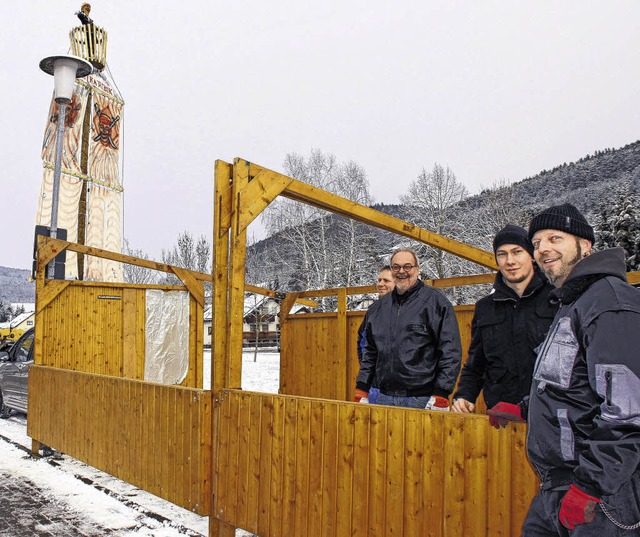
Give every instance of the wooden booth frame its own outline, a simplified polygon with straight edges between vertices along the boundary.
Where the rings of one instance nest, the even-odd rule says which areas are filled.
[[[364,312],[347,312],[347,295],[375,291],[371,286],[287,293],[281,303],[281,374],[279,395],[241,391],[243,302],[245,290],[276,297],[275,291],[245,284],[247,226],[279,195],[428,244],[493,270],[497,269],[491,253],[442,236],[241,159],[233,163],[215,162],[213,269],[211,275],[50,238],[39,237],[37,257],[35,363],[29,374],[28,434],[33,438],[33,451],[43,443],[198,514],[209,516],[209,536],[232,536],[239,527],[264,537],[297,536],[517,536],[538,482],[525,457],[525,425],[512,425],[499,432],[489,426],[486,416],[452,414],[351,403],[357,366],[354,335]],[[144,293],[149,289],[187,291],[189,296],[189,371],[181,385],[168,386],[144,381],[145,311]],[[45,275],[47,263],[64,249],[174,274],[183,284],[175,286],[48,280]],[[203,389],[204,282],[213,284],[211,390]],[[289,315],[292,304],[327,295],[337,296],[336,313]],[[439,287],[492,282],[494,273],[426,282]],[[473,305],[456,308],[465,347],[469,340]],[[640,281],[640,273],[631,273],[630,281]]]

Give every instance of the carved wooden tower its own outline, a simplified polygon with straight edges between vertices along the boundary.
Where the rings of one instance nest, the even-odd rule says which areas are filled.
[[[85,78],[76,80],[72,99],[66,110],[57,226],[67,230],[68,241],[121,253],[122,233],[122,200],[124,191],[121,179],[122,129],[124,102],[106,62],[108,37],[106,30],[94,24],[89,17],[90,5],[85,3],[77,14],[83,24],[70,30],[70,53],[89,61],[95,70]],[[49,226],[51,218],[51,199],[55,150],[55,134],[57,123],[56,103],[52,100],[43,142],[42,155],[44,171],[36,221],[36,225]],[[123,281],[121,264],[114,261],[68,252],[64,276],[68,279],[82,279],[104,281]]]

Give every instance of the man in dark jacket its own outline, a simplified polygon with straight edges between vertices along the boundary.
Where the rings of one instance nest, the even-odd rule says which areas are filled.
[[[393,290],[395,286],[395,282],[390,265],[385,265],[379,270],[376,288],[380,298]],[[370,311],[374,311],[377,302],[374,302],[370,307],[358,330],[357,337],[357,353],[359,364],[362,360],[363,351],[366,344],[366,329],[367,317]],[[368,392],[368,396],[356,399],[356,401],[366,403],[375,404],[379,394],[379,390],[374,380]]]
[[[453,412],[474,413],[476,399],[482,390],[488,409],[500,401],[518,404],[529,392],[536,355],[535,349],[545,337],[557,309],[551,302],[549,296],[553,287],[537,269],[533,260],[533,247],[525,229],[514,225],[507,225],[494,236],[493,248],[499,270],[491,293],[477,302],[472,323],[472,337],[468,358],[462,371],[452,406]]]
[[[440,292],[423,284],[419,279],[420,271],[416,254],[412,250],[401,248],[393,254],[390,262],[396,285],[394,290],[378,300],[373,310],[369,312],[366,327],[366,342],[356,383],[356,398],[365,397],[375,377],[381,393],[376,404],[443,410],[449,410],[448,397],[453,390],[460,369],[461,347],[459,331],[452,305]]]
[[[619,247],[591,254],[594,237],[593,229],[574,206],[566,204],[547,209],[532,219],[529,232],[535,251],[535,259],[556,288],[552,294],[560,301],[560,308],[538,354],[530,395],[519,406],[501,402],[488,412],[503,423],[527,416],[528,427],[527,450],[529,458],[541,479],[541,489],[533,501],[523,527],[523,536],[566,536],[570,528],[572,536],[640,535],[640,292],[626,282],[624,252]]]

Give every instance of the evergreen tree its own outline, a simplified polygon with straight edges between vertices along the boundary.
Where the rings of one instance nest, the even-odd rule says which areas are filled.
[[[611,248],[616,246],[615,238],[611,221],[611,214],[613,209],[609,207],[603,207],[600,211],[596,218],[595,224],[596,240],[594,247],[597,251],[601,250]]]
[[[638,199],[630,193],[624,194],[614,208],[614,221],[613,226],[617,244],[625,250],[625,255],[627,267],[627,271],[634,271],[640,269],[640,215],[638,212]]]
[[[595,247],[601,249],[619,246],[625,250],[626,271],[636,271],[640,269],[640,214],[638,210],[638,198],[629,192],[625,192],[619,196],[617,200],[611,208],[603,208],[596,223],[597,238]]]
[[[5,322],[9,321],[12,317],[12,310],[10,304],[4,304],[1,300],[0,303],[0,322]]]

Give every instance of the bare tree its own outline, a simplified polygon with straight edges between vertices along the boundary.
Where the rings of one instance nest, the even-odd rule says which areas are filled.
[[[464,207],[461,216],[465,230],[464,235],[465,241],[485,249],[491,249],[494,235],[507,224],[512,224],[526,227],[532,215],[522,204],[521,200],[516,199],[514,186],[505,180],[500,180],[493,183],[490,188],[483,190],[483,204],[476,209]]]
[[[211,245],[205,236],[201,235],[196,243],[189,231],[184,231],[178,235],[177,242],[170,250],[162,250],[162,261],[167,264],[199,272],[207,273],[211,271],[210,261],[211,251]],[[166,276],[166,282],[172,284],[178,284],[179,280],[173,275]]]
[[[291,289],[323,288],[342,285],[351,285],[369,279],[374,269],[367,264],[370,248],[375,237],[370,228],[346,218],[337,217],[317,208],[286,199],[278,199],[264,212],[262,220],[269,234],[278,237],[281,247],[264,257],[265,262],[276,268],[280,283]],[[314,149],[308,158],[295,154],[288,154],[284,162],[285,174],[364,205],[370,205],[373,201],[369,191],[369,184],[364,169],[353,161],[342,164],[338,163],[335,156]]]
[[[463,229],[458,223],[456,216],[456,206],[468,196],[467,188],[457,180],[456,176],[449,167],[445,168],[436,163],[430,172],[423,168],[415,181],[410,184],[407,194],[400,197],[402,203],[406,205],[407,219],[419,226],[438,234],[457,239],[461,237]],[[431,277],[443,278],[460,273],[462,260],[441,250],[428,246],[418,246],[422,261],[422,273]]]
[[[148,284],[153,284],[158,282],[158,272],[141,266],[124,263],[123,266],[123,273],[125,282],[129,283]],[[124,254],[143,259],[149,259],[148,255],[140,249],[132,249],[127,239],[124,239]]]

